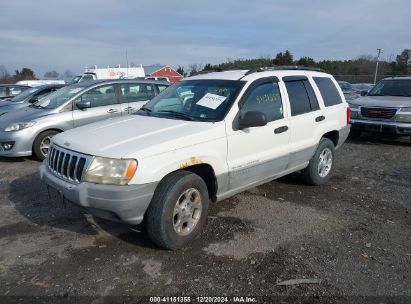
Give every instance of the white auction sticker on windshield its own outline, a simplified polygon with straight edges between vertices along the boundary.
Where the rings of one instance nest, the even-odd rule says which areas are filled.
[[[225,101],[227,97],[222,96],[210,93],[208,93],[200,99],[197,103],[197,105],[198,105],[213,109],[215,110],[217,108]]]

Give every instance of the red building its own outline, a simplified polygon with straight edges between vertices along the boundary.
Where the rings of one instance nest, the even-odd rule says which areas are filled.
[[[174,83],[184,78],[183,75],[182,75],[175,70],[169,66],[155,65],[151,65],[153,66],[144,66],[144,70],[146,75],[146,77],[166,77],[172,83]]]

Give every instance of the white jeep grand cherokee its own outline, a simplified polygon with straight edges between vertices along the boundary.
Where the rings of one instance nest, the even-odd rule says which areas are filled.
[[[235,194],[298,170],[302,170],[302,176],[311,185],[321,185],[329,180],[334,163],[335,151],[346,139],[349,133],[349,108],[338,85],[331,75],[308,69],[291,67],[287,68],[269,68],[247,71],[231,71],[205,74],[187,78],[170,87],[150,101],[134,115],[111,119],[71,130],[55,136],[48,156],[40,168],[41,179],[51,188],[57,190],[64,199],[85,207],[93,216],[133,224],[144,223],[151,239],[159,246],[170,249],[177,249],[183,247],[199,234],[205,225],[209,203],[223,200]]]

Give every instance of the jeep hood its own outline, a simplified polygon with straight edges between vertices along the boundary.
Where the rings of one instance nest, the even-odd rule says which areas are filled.
[[[144,158],[156,155],[220,138],[225,136],[225,126],[224,122],[211,123],[209,122],[187,121],[154,117],[150,116],[128,115],[123,117],[110,119],[69,130],[54,137],[53,142],[62,147],[82,153],[98,156],[117,158]]]
[[[386,96],[366,96],[351,100],[348,102],[351,104],[363,106],[386,107],[411,107],[411,97]]]

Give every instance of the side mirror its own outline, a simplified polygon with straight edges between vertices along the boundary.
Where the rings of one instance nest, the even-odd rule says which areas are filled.
[[[31,99],[28,101],[28,102],[32,104],[37,103],[39,101],[37,97],[36,99],[35,97]]]
[[[83,110],[89,108],[91,108],[91,104],[90,101],[81,101],[76,104],[76,105],[78,109]]]
[[[267,119],[264,113],[255,111],[248,111],[239,117],[239,127],[242,129],[253,127],[257,127],[264,126],[267,124]]]
[[[362,92],[361,90],[361,96],[365,96],[369,93],[368,92],[367,90],[363,90]]]

